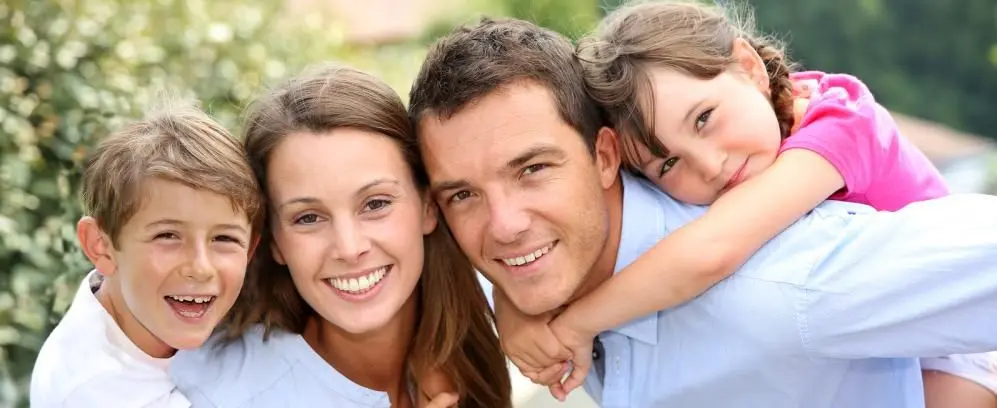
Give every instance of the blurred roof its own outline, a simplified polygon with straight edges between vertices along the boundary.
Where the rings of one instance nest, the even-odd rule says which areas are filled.
[[[939,164],[965,157],[989,153],[994,151],[995,145],[994,141],[972,134],[959,131],[938,123],[897,113],[891,112],[902,134],[910,140],[934,162]]]

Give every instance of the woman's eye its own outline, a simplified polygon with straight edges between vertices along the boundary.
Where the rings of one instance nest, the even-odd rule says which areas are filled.
[[[364,209],[368,211],[376,211],[384,208],[390,205],[392,203],[388,200],[382,199],[376,199],[368,201],[364,206]]]
[[[318,222],[318,216],[314,214],[305,214],[295,219],[294,222],[296,224],[308,225],[313,224]]]
[[[659,177],[663,176],[675,166],[680,159],[677,157],[671,157],[664,160],[662,164],[660,172]]]

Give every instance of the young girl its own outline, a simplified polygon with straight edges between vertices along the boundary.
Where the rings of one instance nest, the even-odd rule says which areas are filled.
[[[606,18],[595,37],[583,41],[578,51],[592,96],[605,108],[621,133],[627,165],[679,201],[712,207],[704,216],[673,233],[591,293],[570,305],[545,328],[510,315],[502,325],[504,346],[514,362],[537,383],[560,383],[559,361],[538,350],[564,350],[548,345],[556,339],[573,354],[574,369],[561,391],[556,384],[551,390],[559,397],[581,384],[591,359],[592,339],[600,332],[647,314],[679,305],[695,297],[734,272],[766,242],[826,199],[863,203],[883,211],[894,211],[914,202],[948,195],[947,184],[926,157],[900,134],[888,111],[876,102],[868,88],[853,76],[815,72],[792,73],[781,49],[768,38],[755,36],[733,19],[714,8],[696,3],[653,2],[622,8]],[[951,394],[956,387],[926,387]],[[801,90],[806,98],[794,96],[794,88]],[[993,393],[977,386],[976,390],[992,397]]]

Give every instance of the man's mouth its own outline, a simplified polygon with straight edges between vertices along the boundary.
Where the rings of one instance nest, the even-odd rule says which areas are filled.
[[[546,255],[553,249],[557,242],[557,240],[546,245],[531,252],[522,255],[505,258],[498,258],[504,263],[509,266],[524,266],[532,263]]]

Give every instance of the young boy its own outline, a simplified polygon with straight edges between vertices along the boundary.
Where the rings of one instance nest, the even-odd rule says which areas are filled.
[[[45,342],[36,361],[31,380],[30,405],[35,408],[102,407],[189,407],[189,401],[177,391],[166,370],[176,350],[200,347],[234,303],[242,287],[248,260],[256,241],[254,225],[262,211],[262,195],[239,142],[221,126],[194,107],[172,104],[106,138],[85,165],[81,197],[86,216],[79,221],[77,235],[83,252],[95,266],[82,283],[67,313]]]

